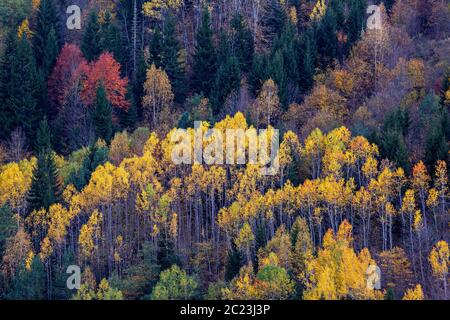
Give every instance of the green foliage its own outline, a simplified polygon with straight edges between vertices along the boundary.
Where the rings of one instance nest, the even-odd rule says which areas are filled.
[[[227,264],[226,262],[225,273],[225,279],[228,283],[230,281],[238,275],[240,270],[243,265],[244,261],[244,257],[240,250],[239,251],[233,243],[232,246],[228,253]]]
[[[4,27],[10,27],[14,29],[21,21],[30,15],[32,7],[32,0],[2,0],[0,3],[0,24]]]
[[[233,18],[231,22],[231,41],[232,53],[238,60],[240,65],[240,69],[244,72],[250,71],[252,64],[255,50],[253,36],[244,19],[241,14],[237,13]]]
[[[217,63],[216,50],[213,43],[213,32],[211,28],[211,20],[209,11],[205,9],[202,18],[202,22],[196,34],[196,45],[195,49],[193,67],[192,88],[198,93],[202,93],[206,96],[209,96],[213,85],[215,76],[217,69]]]
[[[6,293],[6,299],[15,300],[41,300],[46,298],[46,274],[43,265],[38,256],[35,256],[32,261],[31,265],[31,269],[29,270],[22,265],[19,272],[13,278],[10,290]]]
[[[187,275],[185,271],[180,269],[177,265],[173,265],[171,268],[161,272],[159,281],[154,288],[151,296],[152,300],[187,300],[195,298],[197,294],[198,283],[195,277]]]
[[[294,284],[291,280],[285,269],[277,266],[267,265],[257,272],[256,279],[262,283],[259,283],[261,292],[260,293],[262,299],[275,300],[284,300],[289,299],[292,295],[294,291]]]
[[[122,62],[124,58],[123,50],[124,46],[121,36],[120,31],[116,23],[113,19],[110,12],[108,10],[104,16],[104,20],[100,26],[98,35],[99,41],[100,52],[108,52],[112,53],[116,61]]]
[[[96,137],[98,139],[102,139],[108,143],[111,141],[112,136],[113,132],[112,127],[112,108],[110,103],[107,98],[105,89],[103,85],[101,85],[97,88],[96,95],[92,115],[92,119],[94,124]]]
[[[98,15],[96,11],[92,11],[89,16],[89,17],[82,40],[81,46],[81,50],[84,56],[88,61],[92,61],[96,59],[100,55],[102,47],[101,46],[99,33],[100,31],[100,25],[98,19]]]
[[[29,208],[30,212],[43,208],[47,210],[51,205],[60,201],[62,190],[59,177],[50,143],[51,138],[47,121],[45,119],[40,122],[40,124],[37,135],[37,148],[38,154],[37,165],[33,172],[33,179],[28,198]]]
[[[58,32],[59,28],[57,15],[53,0],[41,0],[40,3],[36,18],[36,25],[33,37],[33,47],[35,54],[37,66],[42,69],[45,77],[47,77],[53,67],[59,52],[59,39]]]
[[[5,251],[6,240],[14,236],[17,232],[17,223],[13,216],[11,209],[7,205],[3,205],[5,206],[0,207],[0,256],[3,257],[4,249]]]

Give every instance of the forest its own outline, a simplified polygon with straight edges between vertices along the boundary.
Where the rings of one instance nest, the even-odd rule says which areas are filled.
[[[448,0],[8,0],[0,1],[0,300],[449,300],[450,186],[450,4]],[[181,128],[190,136],[213,129],[225,134],[230,129],[278,131],[281,135],[276,156],[279,166],[275,175],[262,175],[260,164],[176,164],[171,156],[178,145],[174,138]],[[69,268],[81,272],[81,283],[75,288],[68,286]],[[247,137],[242,141],[247,147],[252,143]],[[186,148],[194,150],[194,140]]]

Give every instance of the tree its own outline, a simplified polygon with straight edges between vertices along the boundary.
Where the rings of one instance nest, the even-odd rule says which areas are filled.
[[[95,128],[95,133],[97,138],[102,139],[108,143],[109,143],[112,137],[112,110],[111,105],[107,98],[105,87],[101,84],[97,89],[95,97],[95,102],[93,108],[92,114],[92,118]]]
[[[272,42],[279,34],[283,28],[287,20],[287,16],[281,3],[279,0],[269,0],[266,4],[263,9],[263,16],[261,22],[262,27],[263,31],[263,43],[270,45]]]
[[[127,110],[129,106],[129,102],[125,98],[127,92],[128,78],[121,78],[120,65],[113,57],[110,53],[102,53],[96,62],[92,62],[87,71],[86,79],[83,83],[83,89],[81,95],[84,102],[87,106],[92,106],[95,100],[96,92],[99,86],[103,85],[106,92],[106,96],[112,107]]]
[[[240,69],[244,72],[250,71],[253,62],[254,54],[254,43],[253,36],[250,30],[246,24],[244,17],[240,14],[236,13],[233,18],[231,22],[231,41],[232,53],[238,60],[240,65]]]
[[[177,36],[175,19],[172,14],[168,14],[165,20],[162,35],[162,47],[160,52],[161,56],[161,67],[167,74],[172,85],[176,102],[183,102],[186,94],[186,85],[185,62]]]
[[[434,275],[439,278],[443,281],[444,289],[444,299],[447,300],[447,280],[449,265],[449,261],[450,257],[448,244],[444,241],[439,241],[433,248],[429,256],[429,261],[431,265]]]
[[[18,127],[21,127],[30,141],[34,141],[36,126],[40,116],[42,114],[39,110],[37,103],[41,93],[40,88],[41,79],[38,74],[34,57],[30,43],[26,37],[22,36],[17,43],[16,49],[11,61],[11,65],[10,78],[6,90],[6,102],[11,113],[7,115],[10,117],[11,130]]]
[[[188,300],[192,299],[196,297],[197,293],[198,284],[195,278],[186,274],[186,272],[176,265],[173,265],[171,268],[161,272],[160,279],[154,288],[151,296],[152,300]]]
[[[55,110],[61,109],[68,94],[70,89],[77,81],[80,74],[87,70],[87,61],[85,60],[79,47],[73,44],[65,44],[60,53],[56,61],[56,63],[48,80],[48,92],[49,100]]]
[[[85,58],[90,62],[91,62],[98,58],[101,52],[101,46],[100,39],[99,35],[100,27],[98,19],[98,12],[92,11],[89,16],[89,18],[82,40],[81,49],[83,53]]]
[[[402,300],[424,300],[424,294],[422,290],[422,288],[420,284],[419,284],[413,289],[409,289],[406,291],[404,296]]]
[[[38,68],[42,68],[45,78],[49,75],[58,55],[60,47],[59,46],[59,39],[58,35],[59,27],[56,11],[53,0],[41,0],[40,3],[36,18],[36,25],[33,38],[33,47]]]
[[[213,85],[217,67],[216,50],[213,43],[210,16],[209,11],[205,9],[202,18],[202,22],[196,34],[196,41],[195,52],[193,58],[193,64],[192,87],[195,92],[202,93],[206,96],[209,96]]]
[[[272,79],[268,79],[264,84],[251,110],[252,119],[255,123],[258,129],[264,122],[266,126],[272,125],[277,118],[280,113],[280,103],[278,95],[278,90],[277,86]]]
[[[225,100],[229,94],[240,87],[240,79],[241,81],[239,64],[238,60],[234,57],[228,57],[220,66],[217,72],[213,87],[211,93],[211,98],[214,114],[219,114]]]
[[[173,102],[174,96],[172,92],[172,87],[169,79],[165,71],[161,69],[157,69],[154,64],[147,70],[147,79],[144,85],[144,89],[145,95],[142,101],[142,105],[144,109],[144,118],[146,122],[151,123],[153,128],[157,128],[158,114],[165,108],[170,108]]]
[[[100,52],[110,52],[114,57],[116,61],[122,62],[124,57],[123,49],[123,45],[121,36],[120,31],[109,10],[104,14],[102,23],[100,24],[98,36],[99,37],[98,44],[100,48]]]
[[[53,153],[51,149],[51,136],[47,120],[45,119],[40,122],[40,125],[37,134],[37,140],[36,147],[38,154],[37,165],[33,172],[33,178],[28,198],[29,207],[29,212],[42,209],[48,210],[52,204],[59,202],[62,194],[60,182]]]

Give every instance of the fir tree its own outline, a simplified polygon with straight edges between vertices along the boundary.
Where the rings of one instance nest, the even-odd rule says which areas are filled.
[[[301,56],[300,63],[300,80],[299,87],[301,92],[304,93],[308,92],[313,86],[313,78],[315,70],[316,52],[316,44],[314,40],[314,35],[311,30],[304,33],[302,37],[299,51]]]
[[[213,85],[217,67],[216,51],[213,42],[213,33],[211,27],[210,15],[208,10],[204,10],[201,26],[197,32],[196,37],[196,49],[194,54],[193,71],[192,83],[194,92],[202,93],[209,97],[211,89]]]
[[[234,56],[236,56],[240,64],[240,67],[243,72],[247,72],[250,71],[252,65],[254,54],[254,43],[253,36],[250,30],[246,25],[243,16],[239,14],[236,14],[231,22],[232,33],[231,38],[231,42],[232,52]]]
[[[266,5],[264,9],[264,13],[261,22],[264,34],[264,37],[267,44],[270,45],[274,39],[276,39],[280,33],[282,31],[287,19],[287,16],[283,7],[279,0],[269,0]]]
[[[93,108],[93,112],[92,117],[95,128],[96,139],[101,138],[108,143],[110,142],[112,135],[112,108],[106,96],[106,91],[103,85],[101,85],[97,88],[95,102]]]
[[[100,52],[104,52],[106,51],[112,53],[116,61],[122,62],[124,54],[123,51],[123,46],[119,28],[113,20],[110,12],[106,11],[103,22],[100,27],[99,36],[99,40]]]
[[[100,37],[99,35],[100,27],[98,19],[98,15],[96,11],[92,11],[89,16],[89,18],[82,40],[81,49],[85,58],[89,61],[93,61],[100,55],[101,51]]]
[[[186,80],[185,68],[180,45],[176,35],[176,28],[174,16],[169,13],[165,20],[163,31],[161,57],[161,65],[167,74],[171,82],[176,101],[180,102],[184,101],[186,90],[185,84]]]
[[[37,66],[43,69],[43,74],[47,77],[54,65],[60,48],[58,32],[59,28],[57,15],[53,0],[41,0],[36,19],[36,26],[33,38],[33,46],[35,54]]]
[[[218,114],[222,105],[227,97],[233,90],[237,90],[240,85],[240,73],[239,62],[233,55],[227,59],[222,64],[217,72],[215,81],[213,89],[211,93],[211,98],[213,109],[214,114]]]
[[[40,122],[37,132],[36,145],[36,149],[38,153],[37,165],[33,172],[33,179],[28,198],[29,208],[29,212],[43,208],[47,210],[52,204],[59,202],[62,194],[61,187],[51,145],[51,135],[47,120],[45,119]]]
[[[6,90],[6,102],[9,109],[12,113],[8,115],[10,118],[10,125],[9,130],[13,130],[18,127],[22,127],[27,137],[30,141],[34,141],[35,132],[35,128],[41,113],[37,109],[38,100],[41,96],[41,91],[42,79],[40,79],[37,69],[32,49],[30,44],[26,37],[22,36],[17,43],[17,47],[11,61],[11,65],[10,78]]]

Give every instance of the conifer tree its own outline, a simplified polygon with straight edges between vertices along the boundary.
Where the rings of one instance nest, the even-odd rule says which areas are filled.
[[[209,96],[214,80],[217,68],[216,50],[213,43],[211,24],[211,20],[209,11],[205,9],[203,13],[202,22],[200,27],[196,35],[196,49],[194,55],[193,70],[192,85],[195,92],[204,94]]]
[[[245,21],[242,15],[238,13],[233,18],[231,22],[232,33],[231,36],[231,44],[233,55],[236,56],[239,62],[241,70],[244,72],[250,71],[252,65],[254,54],[254,41],[250,29],[246,26]]]
[[[92,117],[95,128],[96,137],[104,140],[109,143],[111,139],[112,135],[112,108],[106,96],[106,91],[103,85],[101,85],[97,88],[96,93],[95,102],[93,108],[93,112]]]
[[[185,85],[186,79],[184,62],[181,53],[181,48],[177,37],[174,15],[168,14],[165,20],[163,31],[162,39],[161,62],[162,67],[166,72],[172,85],[175,96],[175,99],[178,103],[184,101],[186,88]]]
[[[43,69],[43,73],[47,78],[55,62],[60,48],[58,32],[58,19],[55,6],[53,0],[41,0],[36,19],[36,26],[33,38],[33,47],[36,59],[37,66]]]
[[[33,172],[33,178],[29,194],[28,202],[29,204],[29,212],[43,208],[47,210],[51,205],[58,202],[62,196],[61,187],[51,145],[51,135],[47,120],[44,118],[40,123],[36,136],[36,149],[38,154],[37,165]]]
[[[101,53],[106,51],[112,53],[116,61],[123,62],[123,47],[122,40],[119,29],[115,22],[110,12],[106,11],[104,18],[99,30],[99,44]]]
[[[34,57],[31,46],[24,34],[21,39],[17,42],[16,50],[11,60],[10,78],[6,87],[6,103],[11,112],[8,116],[10,119],[10,131],[21,126],[30,142],[34,140],[36,124],[40,116],[37,103],[40,96],[40,92],[42,81],[40,81]]]
[[[93,11],[89,14],[89,19],[87,23],[86,29],[83,35],[81,47],[84,56],[88,61],[92,61],[96,59],[100,55],[101,51],[100,36],[99,37],[100,27],[97,12]]]

